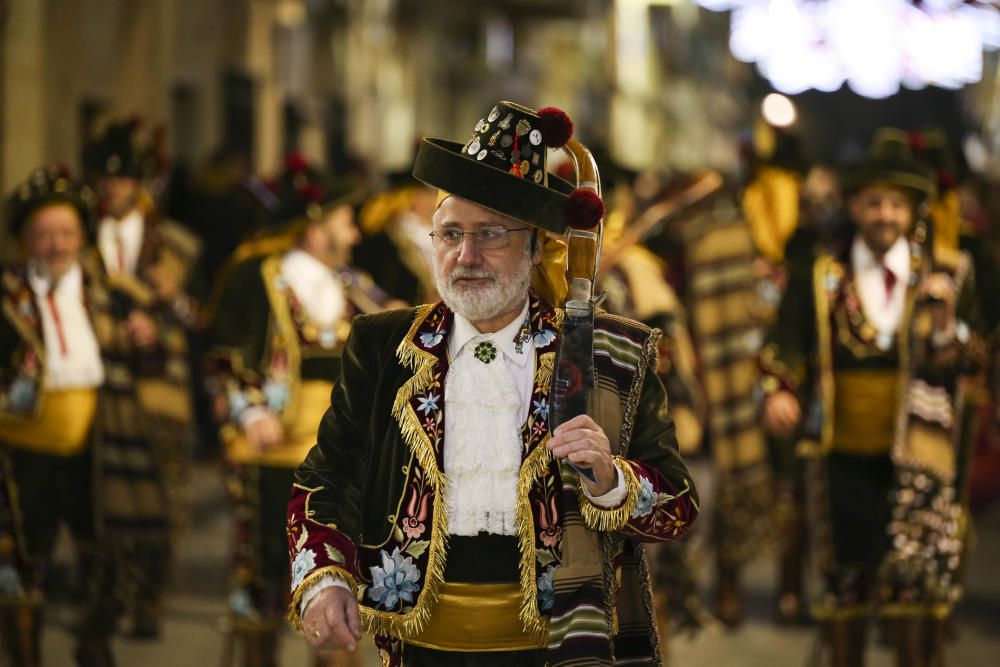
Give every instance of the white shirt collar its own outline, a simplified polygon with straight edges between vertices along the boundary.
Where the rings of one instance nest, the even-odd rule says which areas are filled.
[[[321,280],[325,279],[327,280],[336,278],[336,274],[332,269],[309,253],[299,248],[295,248],[287,252],[282,262],[283,268],[303,275],[313,279]]]
[[[474,338],[491,341],[508,359],[523,367],[528,363],[529,358],[533,359],[533,355],[529,354],[533,346],[529,335],[528,342],[523,343],[520,353],[516,348],[516,340],[528,315],[528,301],[526,298],[524,304],[518,316],[502,329],[494,333],[484,334],[478,330],[472,322],[458,313],[454,314],[455,321],[454,330],[449,340],[449,352],[452,359],[456,358],[466,344]]]
[[[856,272],[861,272],[866,270],[888,268],[897,278],[900,282],[904,282],[909,277],[910,267],[910,255],[909,242],[905,237],[901,236],[886,253],[882,261],[878,259],[859,234],[855,237],[851,251],[852,261]]]
[[[128,214],[119,220],[107,215],[101,221],[98,227],[98,240],[103,258],[106,266],[113,267],[115,272],[123,270],[127,273],[135,273],[141,250],[144,228],[144,216],[139,208],[133,208]],[[125,258],[125,267],[119,267],[117,244],[119,239],[122,244]]]
[[[344,316],[347,305],[343,287],[337,272],[307,252],[299,248],[295,248],[286,253],[281,262],[281,274],[290,286],[300,304],[304,307],[310,318],[322,327],[331,327]]]
[[[101,226],[110,226],[111,229],[117,229],[120,234],[124,237],[131,237],[135,235],[137,231],[141,231],[144,220],[142,213],[139,208],[134,208],[120,220],[110,216],[105,216],[101,221]]]
[[[82,291],[82,272],[79,263],[75,263],[60,279],[55,287],[58,294],[65,294],[71,296],[79,295]],[[52,279],[38,271],[37,265],[29,260],[28,265],[28,280],[31,287],[36,296],[45,297],[52,288]]]

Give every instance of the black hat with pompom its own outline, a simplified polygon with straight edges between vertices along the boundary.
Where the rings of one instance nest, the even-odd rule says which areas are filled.
[[[9,231],[14,235],[19,234],[33,213],[47,206],[67,205],[76,210],[85,229],[89,223],[95,201],[95,197],[90,189],[73,180],[69,169],[62,165],[51,165],[33,170],[26,180],[15,188],[8,198],[6,205],[6,215]]]
[[[593,191],[579,188],[547,171],[547,149],[561,149],[572,137],[573,125],[567,114],[556,108],[544,108],[537,111],[509,101],[500,101],[479,121],[465,144],[434,138],[424,138],[420,144],[413,168],[413,176],[427,184],[538,228],[558,234],[564,234],[569,227],[589,229],[597,225],[603,214],[603,202]]]

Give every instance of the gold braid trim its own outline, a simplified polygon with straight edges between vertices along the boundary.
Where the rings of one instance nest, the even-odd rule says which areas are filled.
[[[535,374],[535,384],[539,386],[548,386],[551,384],[553,375],[555,352],[549,352],[539,355],[539,366]]]
[[[908,289],[905,297],[904,310],[899,329],[904,334],[899,336],[899,362],[897,378],[897,391],[895,428],[890,453],[893,464],[897,466],[909,463],[919,465],[918,461],[907,461],[912,453],[907,450],[910,422],[910,405],[909,392],[911,381],[915,373],[912,343],[912,323],[917,293],[917,289]]]
[[[547,434],[522,463],[519,474],[515,520],[518,532],[519,544],[521,550],[519,567],[520,575],[520,584],[523,596],[519,615],[526,631],[541,644],[548,644],[548,621],[541,616],[537,603],[537,558],[535,548],[535,526],[529,499],[530,491],[537,481],[545,476],[553,459],[547,447],[547,443],[551,436]],[[549,386],[553,372],[555,352],[540,354],[535,376],[535,386]]]
[[[953,603],[943,602],[938,603],[924,603],[916,604],[894,603],[881,605],[878,609],[879,615],[883,617],[890,618],[924,617],[931,616],[938,620],[944,620],[951,612],[953,607]]]
[[[427,567],[424,577],[424,587],[412,609],[403,613],[380,611],[362,604],[360,608],[362,621],[366,631],[372,634],[387,634],[404,641],[414,638],[422,632],[437,602],[444,575],[446,558],[448,522],[444,499],[445,477],[438,467],[433,447],[410,403],[413,397],[427,388],[433,380],[437,357],[418,348],[412,340],[434,305],[425,305],[418,308],[412,325],[397,349],[397,357],[402,365],[415,371],[414,375],[399,389],[392,410],[392,415],[397,421],[403,438],[425,473],[434,493],[432,525]]]
[[[844,606],[839,606],[826,601],[812,605],[811,611],[814,617],[819,621],[832,621],[868,617],[875,605],[869,603]]]
[[[808,446],[807,441],[802,441],[795,446],[798,456],[811,457],[822,456],[829,452],[833,444],[834,385],[830,325],[830,306],[826,285],[826,277],[835,260],[829,254],[817,259],[814,266],[813,283],[818,343],[818,358],[820,389],[822,396],[824,414],[820,441],[817,446]]]
[[[638,506],[640,488],[640,483],[637,474],[628,462],[620,456],[613,456],[613,462],[622,473],[626,488],[626,498],[617,508],[602,508],[592,503],[590,499],[583,491],[581,486],[579,493],[579,501],[581,514],[587,526],[593,530],[605,532],[611,532],[620,530],[625,527]]]
[[[952,612],[953,604],[945,602],[940,603],[891,603],[879,605],[874,603],[845,606],[841,607],[828,603],[820,603],[812,607],[813,616],[820,621],[831,621],[856,618],[867,618],[874,609],[880,617],[891,618],[933,617],[939,620],[946,618]]]
[[[46,353],[43,342],[15,311],[8,302],[4,302],[2,308],[11,323],[28,346],[32,348],[38,358],[39,366],[38,378],[39,378],[38,386],[42,387],[46,364]],[[44,392],[39,392],[30,413],[26,414],[22,413],[1,414],[14,419],[25,418],[36,418],[41,414],[44,397]]]
[[[648,366],[652,363],[652,370],[656,371],[658,364],[658,347],[662,333],[660,329],[654,328],[649,331],[648,336],[643,347],[643,352],[637,363],[634,378],[626,399],[619,442],[618,455],[627,456],[631,440],[634,423]],[[669,396],[665,400],[669,402]]]
[[[351,591],[358,591],[357,581],[347,570],[337,566],[327,566],[315,570],[306,577],[295,590],[288,611],[287,618],[295,630],[302,631],[302,621],[299,608],[304,593],[325,576],[331,576],[335,579],[343,581],[350,587]]]
[[[287,357],[287,367],[289,390],[289,398],[280,417],[286,433],[290,432],[295,411],[287,408],[287,406],[298,406],[300,390],[301,350],[299,343],[299,335],[293,320],[287,296],[279,289],[277,284],[281,274],[281,255],[272,255],[261,263],[261,273],[277,328],[283,340]],[[274,345],[273,336],[269,336],[264,353],[268,354]]]
[[[402,613],[380,611],[364,605],[360,605],[361,618],[365,631],[371,634],[387,634],[403,641],[413,639],[420,635],[427,623],[438,601],[441,586],[444,581],[444,574],[446,559],[448,522],[443,496],[443,478],[440,486],[432,480],[431,484],[435,487],[433,510],[433,517],[427,569],[424,580],[424,589],[419,595],[415,606],[409,611]]]
[[[397,349],[397,357],[402,365],[414,371],[414,375],[401,386],[397,393],[392,409],[392,415],[397,421],[404,441],[416,457],[419,464],[438,493],[443,489],[443,474],[439,471],[433,447],[410,403],[414,396],[426,390],[433,380],[437,357],[420,349],[411,341],[433,306],[427,305],[418,308],[413,324]]]
[[[417,370],[420,364],[434,358],[434,356],[419,349],[412,341],[423,322],[433,309],[436,304],[424,304],[416,308],[414,320],[410,328],[397,348],[396,355],[402,365],[412,370]]]

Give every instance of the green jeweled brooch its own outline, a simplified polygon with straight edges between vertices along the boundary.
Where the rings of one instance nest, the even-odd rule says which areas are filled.
[[[474,356],[484,364],[488,364],[496,358],[497,351],[495,346],[490,341],[484,341],[477,345],[474,352]]]

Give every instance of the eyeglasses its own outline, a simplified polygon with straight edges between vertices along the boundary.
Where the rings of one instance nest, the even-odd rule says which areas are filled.
[[[460,247],[465,236],[471,237],[473,245],[480,250],[497,250],[508,247],[510,242],[509,235],[515,232],[530,230],[530,227],[508,229],[503,227],[490,227],[468,232],[464,232],[457,229],[446,229],[429,233],[434,243],[447,248],[456,248]]]

